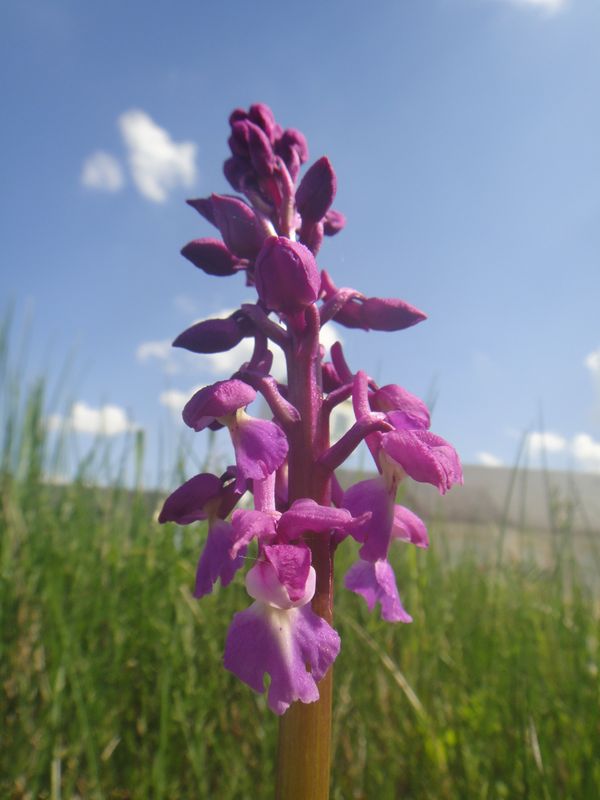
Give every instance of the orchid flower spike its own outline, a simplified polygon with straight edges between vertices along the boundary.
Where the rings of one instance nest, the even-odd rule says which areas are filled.
[[[345,216],[333,208],[338,182],[331,160],[323,155],[301,172],[309,157],[307,141],[299,130],[282,127],[266,105],[258,103],[230,114],[229,156],[223,170],[236,195],[216,194],[187,201],[212,229],[212,236],[190,240],[181,253],[204,274],[234,280],[240,273],[257,298],[223,318],[195,322],[175,339],[173,345],[200,355],[228,352],[249,337],[254,340],[253,356],[229,377],[197,391],[183,408],[183,421],[195,431],[224,429],[231,439],[236,463],[219,477],[206,472],[189,479],[166,499],[158,520],[186,526],[201,521],[209,530],[197,564],[194,594],[198,598],[212,592],[218,582],[225,588],[244,567],[248,606],[235,613],[225,640],[224,666],[257,692],[264,693],[268,677],[267,703],[274,713],[283,715],[292,703],[315,703],[340,649],[340,638],[332,624],[332,567],[337,546],[354,541],[358,547],[357,559],[344,578],[345,587],[362,597],[371,611],[378,603],[385,621],[409,623],[412,619],[401,603],[392,564],[395,541],[426,549],[430,544],[425,523],[409,509],[396,503],[397,486],[406,479],[430,483],[443,494],[462,481],[461,461],[451,444],[430,430],[430,414],[424,402],[396,383],[379,387],[364,371],[351,369],[338,342],[331,347],[329,362],[319,338],[321,327],[329,321],[367,331],[404,332],[426,319],[425,313],[403,299],[370,297],[351,287],[338,288],[327,271],[318,268],[316,258],[324,237],[338,234],[345,226]],[[372,454],[374,474],[343,489],[335,472],[364,440]],[[330,447],[329,420],[334,407],[351,397],[355,421],[348,432]],[[254,418],[246,410],[260,395],[274,419]],[[271,373],[277,349],[284,355],[286,378]],[[253,507],[234,508],[246,491],[252,494]]]

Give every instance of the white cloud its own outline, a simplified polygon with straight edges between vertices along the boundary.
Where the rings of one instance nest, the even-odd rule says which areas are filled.
[[[569,1],[570,0],[508,0],[514,5],[526,7],[538,8],[550,14],[556,13],[566,7]]]
[[[120,164],[116,158],[108,153],[101,151],[96,151],[86,159],[83,165],[81,176],[81,182],[83,186],[92,189],[111,192],[117,192],[123,187],[124,183],[123,173]]]
[[[596,441],[589,434],[581,433],[574,436],[571,445],[572,452],[583,468],[592,471],[600,471],[600,441]]]
[[[527,441],[529,452],[534,455],[542,453],[556,453],[564,451],[567,446],[567,440],[559,434],[548,431],[549,432],[532,432],[528,434]]]
[[[587,355],[584,360],[584,364],[589,371],[594,375],[600,377],[600,347],[596,350]]]
[[[161,393],[159,397],[159,403],[169,409],[175,416],[179,416],[188,400],[198,391],[204,386],[198,385],[187,391],[183,391],[175,389],[168,390]]]
[[[351,428],[355,421],[355,417],[352,402],[350,398],[336,406],[331,415],[330,425],[331,439],[332,445],[336,442]]]
[[[477,458],[480,464],[486,467],[499,467],[503,465],[502,460],[490,453],[485,451],[477,453]]]
[[[230,350],[225,352],[204,355],[204,358],[209,370],[216,376],[228,376],[234,372],[245,362],[249,361],[252,355],[254,344],[254,340],[250,338],[245,338],[240,343]]]
[[[164,361],[167,360],[172,353],[172,345],[170,340],[157,340],[140,343],[136,351],[136,358],[140,361],[144,362],[152,359],[156,359]]]
[[[194,183],[196,176],[196,145],[191,142],[174,142],[168,132],[156,124],[144,111],[133,109],[122,114],[119,119],[119,126],[128,151],[129,164],[134,182],[141,194],[152,201],[160,203],[167,199],[169,191],[179,186],[189,187]]]
[[[99,408],[94,408],[82,402],[75,402],[67,417],[57,414],[51,415],[47,421],[48,429],[53,430],[68,430],[80,433],[112,437],[120,434],[137,430],[139,428],[129,420],[124,409],[119,406],[111,404],[104,405]]]

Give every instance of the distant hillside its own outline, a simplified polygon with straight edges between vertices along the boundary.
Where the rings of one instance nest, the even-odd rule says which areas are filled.
[[[600,530],[600,474],[533,470],[520,470],[515,473],[513,469],[464,466],[465,485],[455,487],[443,497],[431,486],[410,481],[405,482],[405,503],[428,520],[438,515],[449,522],[464,522],[482,524],[506,522],[508,526],[544,530],[567,524],[571,530],[579,532]],[[344,486],[361,478],[358,473],[344,473],[341,478]]]

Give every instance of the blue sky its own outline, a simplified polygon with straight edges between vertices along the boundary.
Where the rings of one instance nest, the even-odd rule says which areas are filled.
[[[368,370],[380,383],[397,382],[419,395],[436,397],[433,429],[455,444],[465,463],[513,463],[521,432],[532,430],[529,451],[532,465],[545,445],[551,466],[600,470],[600,102],[600,3],[596,0],[386,0],[370,4],[348,0],[297,4],[226,2],[80,3],[73,0],[14,0],[0,10],[0,79],[3,84],[1,236],[3,304],[31,317],[30,368],[55,377],[72,353],[74,368],[66,396],[48,413],[68,417],[67,400],[77,403],[71,424],[87,433],[102,425],[115,436],[130,423],[144,427],[152,459],[184,429],[172,410],[191,389],[225,376],[228,361],[169,354],[165,344],[197,318],[210,316],[249,297],[239,277],[219,280],[201,274],[178,255],[182,244],[212,232],[183,199],[228,190],[222,174],[230,109],[259,101],[269,103],[281,124],[305,131],[313,160],[328,154],[339,176],[336,206],[348,216],[347,229],[324,246],[318,260],[336,280],[371,295],[400,296],[429,313],[427,322],[400,334],[341,332],[351,366]]]

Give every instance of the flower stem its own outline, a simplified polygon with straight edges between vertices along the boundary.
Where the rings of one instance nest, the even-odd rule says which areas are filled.
[[[319,356],[319,325],[318,310],[313,307],[306,311],[306,327],[294,340],[287,355],[289,400],[300,412],[301,422],[289,432],[289,502],[301,498],[311,498],[323,505],[330,505],[330,472],[318,463],[319,456],[329,447],[328,415],[322,413],[322,393]],[[332,672],[331,668],[318,685],[320,697],[318,701],[308,704],[297,702],[292,704],[280,721],[279,733],[276,800],[327,800],[329,792],[331,745],[332,695]],[[312,552],[312,564],[316,572],[316,591],[312,603],[312,610],[331,624],[333,613],[333,550],[330,537],[307,533],[304,537]]]

